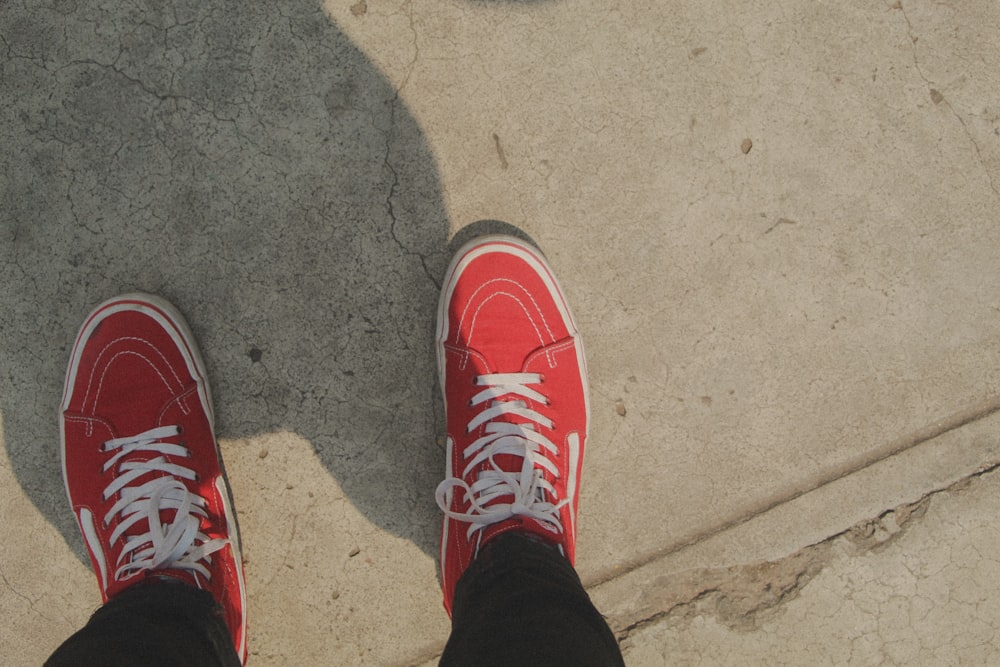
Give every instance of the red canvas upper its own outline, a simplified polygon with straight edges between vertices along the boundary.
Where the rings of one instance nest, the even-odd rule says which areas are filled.
[[[169,576],[209,591],[222,607],[238,653],[245,662],[245,594],[239,541],[214,433],[211,401],[200,356],[181,316],[167,302],[143,295],[133,295],[107,301],[90,314],[79,334],[70,360],[62,406],[61,432],[64,478],[70,502],[82,531],[105,602],[149,576]],[[143,512],[138,512],[134,523],[116,538],[113,533],[127,518],[124,497],[161,478],[169,478],[157,490],[158,519],[166,539],[179,535],[187,526],[189,547],[177,547],[187,553],[168,553],[168,562],[150,570],[135,564],[153,546],[127,543],[151,532],[150,523]],[[169,530],[184,499],[201,498],[204,507],[193,512],[194,519],[179,522],[172,537]],[[195,559],[205,571],[177,566],[176,560]],[[108,495],[107,491],[128,474],[136,478]],[[117,439],[132,438],[146,433],[145,440],[124,444]],[[143,465],[151,464],[168,470],[143,470]],[[212,552],[199,558],[198,547]],[[108,516],[117,502],[121,508]]]
[[[438,327],[438,363],[446,406],[449,456],[445,481],[438,489],[438,502],[446,512],[442,533],[441,567],[445,606],[450,615],[455,585],[484,542],[507,531],[526,531],[560,547],[570,562],[574,562],[579,483],[589,413],[585,363],[579,335],[564,296],[546,260],[532,247],[514,238],[492,237],[472,242],[457,253],[446,276],[442,290]],[[525,448],[521,434],[491,433],[506,428],[497,424],[517,424],[528,430],[529,465],[540,481],[529,483],[525,473]],[[524,381],[497,385],[493,396],[482,397],[490,382],[506,379]],[[474,423],[478,416],[500,404],[499,413],[481,423]],[[465,473],[478,454],[481,460]],[[498,439],[478,445],[491,436]],[[489,518],[477,524],[483,514]]]

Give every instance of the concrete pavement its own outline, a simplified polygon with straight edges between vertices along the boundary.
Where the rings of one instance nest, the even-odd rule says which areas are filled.
[[[436,578],[438,515],[432,492],[442,472],[441,420],[431,340],[438,283],[458,238],[505,223],[532,237],[547,254],[568,293],[587,346],[594,412],[581,500],[578,569],[622,639],[630,664],[859,662],[990,663],[1000,614],[993,603],[991,468],[1000,462],[1000,224],[1000,102],[996,29],[1000,8],[993,2],[617,2],[541,0],[365,0],[231,5],[217,0],[117,3],[55,0],[0,5],[0,325],[1,524],[0,651],[6,663],[38,664],[96,608],[97,591],[61,485],[55,414],[70,344],[84,314],[108,295],[138,289],[162,294],[183,310],[199,339],[213,381],[219,433],[246,545],[251,664],[419,664],[434,659],[448,636]]]

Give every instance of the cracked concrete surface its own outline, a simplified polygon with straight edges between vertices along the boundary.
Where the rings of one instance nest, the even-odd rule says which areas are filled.
[[[0,3],[0,492],[0,607],[12,621],[0,631],[3,662],[37,664],[91,612],[99,599],[60,482],[55,414],[69,345],[87,309],[113,293],[140,288],[167,296],[185,313],[200,341],[213,383],[218,425],[248,555],[251,664],[412,664],[434,659],[448,635],[435,572],[440,414],[431,341],[438,284],[451,250],[476,219],[504,220],[538,241],[565,285],[587,344],[594,411],[581,500],[579,570],[617,631],[626,632],[629,662],[800,662],[806,649],[831,661],[955,663],[985,660],[998,611],[971,593],[992,594],[989,559],[939,545],[990,541],[992,475],[970,477],[1000,462],[1000,225],[1000,87],[995,2],[599,2],[595,0],[312,0],[246,6],[216,0],[112,3],[55,0]],[[894,509],[924,502],[898,537],[864,551],[844,531]]]
[[[1000,571],[996,555],[1000,534],[995,518],[1000,507],[1000,475],[994,470],[924,498],[917,506],[902,508],[776,563],[716,572],[690,573],[688,580],[696,592],[659,617],[623,631],[622,648],[629,665],[699,664],[992,664],[996,659],[997,636],[1000,631],[1000,602],[996,584]]]

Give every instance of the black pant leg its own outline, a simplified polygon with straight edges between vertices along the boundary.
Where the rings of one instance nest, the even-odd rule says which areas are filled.
[[[87,625],[64,642],[45,663],[46,667],[90,666],[115,667],[146,666],[151,667],[237,667],[241,664],[220,609],[209,593],[180,583],[161,581],[152,581],[134,586],[115,597],[93,614]]]
[[[453,609],[452,632],[440,663],[444,666],[529,666],[533,665],[620,666],[624,664],[617,642],[607,623],[593,605],[572,566],[556,549],[514,533],[508,533],[493,540],[485,546],[457,584]]]

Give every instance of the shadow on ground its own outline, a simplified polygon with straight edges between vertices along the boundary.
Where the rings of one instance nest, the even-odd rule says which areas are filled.
[[[0,400],[8,454],[18,480],[43,515],[58,528],[81,560],[87,559],[63,492],[56,415],[70,346],[84,315],[101,300],[121,292],[139,290],[160,294],[179,306],[198,337],[213,385],[219,437],[234,438],[288,429],[308,438],[349,499],[376,525],[414,542],[428,554],[436,554],[439,522],[432,492],[442,473],[442,453],[433,441],[441,409],[436,405],[433,336],[437,283],[447,261],[447,223],[434,161],[419,127],[389,83],[313,2],[231,4],[220,0],[108,3],[91,0],[57,0],[48,8],[0,4],[0,170],[3,174],[0,207]]]

